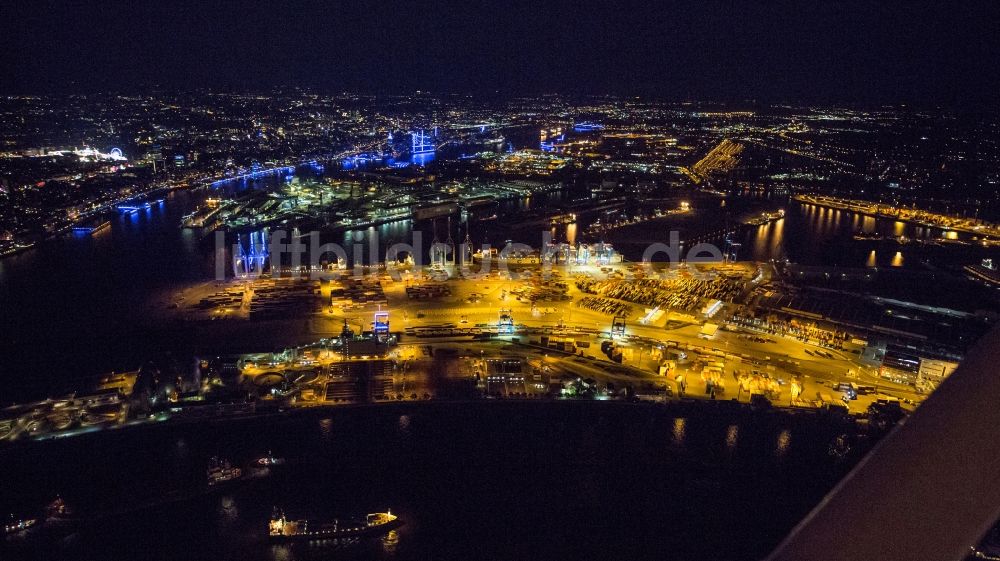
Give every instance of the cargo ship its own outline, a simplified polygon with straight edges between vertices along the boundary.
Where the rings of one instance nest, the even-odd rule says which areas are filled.
[[[312,540],[371,537],[381,536],[402,525],[402,521],[390,512],[368,514],[362,519],[352,519],[325,521],[299,520],[288,520],[282,511],[276,508],[273,512],[269,525],[269,540],[274,541],[299,540]]]

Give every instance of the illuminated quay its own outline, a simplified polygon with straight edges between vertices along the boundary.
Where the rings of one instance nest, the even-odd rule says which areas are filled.
[[[858,200],[843,199],[834,197],[814,195],[798,195],[793,199],[800,202],[828,208],[853,212],[870,216],[889,218],[918,225],[982,236],[983,243],[1000,241],[1000,226],[986,221],[964,217],[902,207],[895,205]]]

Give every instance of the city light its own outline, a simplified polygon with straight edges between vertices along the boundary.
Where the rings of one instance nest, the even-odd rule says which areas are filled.
[[[511,7],[460,3],[400,10],[376,4],[281,7],[249,0],[237,9],[208,1],[191,8],[14,3],[5,13],[5,90],[0,97],[0,435],[4,559],[496,558],[501,559],[1000,559],[993,406],[1000,311],[1000,129],[994,6],[898,10],[873,5],[768,7],[696,3],[679,11],[654,3]]]

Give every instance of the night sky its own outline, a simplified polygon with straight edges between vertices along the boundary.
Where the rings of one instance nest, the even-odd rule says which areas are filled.
[[[329,91],[352,90],[374,93],[405,93],[418,89],[440,92],[511,95],[544,93],[621,94],[673,99],[860,102],[997,103],[1000,93],[1000,2],[986,1],[921,3],[889,1],[771,2],[748,0],[733,2],[570,2],[539,0],[520,2],[402,2],[154,1],[114,2],[9,0],[0,4],[0,90],[10,93],[137,91],[150,87],[260,90],[286,85]]]

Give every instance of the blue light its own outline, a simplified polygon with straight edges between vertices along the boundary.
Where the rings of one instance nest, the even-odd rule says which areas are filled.
[[[411,152],[413,155],[434,153],[436,149],[430,137],[421,129],[411,133]]]
[[[164,203],[164,199],[158,199],[156,200],[133,204],[125,204],[117,205],[116,208],[124,214],[133,214],[141,210],[151,210],[154,205],[160,205]]]
[[[574,124],[574,131],[579,132],[587,132],[600,130],[604,130],[604,125],[598,123],[586,122],[582,122]]]
[[[260,169],[259,163],[254,163],[251,168],[253,171],[247,172],[237,175],[217,180],[210,184],[214,186],[231,181],[251,179],[277,173],[291,173],[295,171],[295,166],[282,166],[266,169]]]
[[[379,162],[385,159],[383,155],[376,153],[362,153],[344,158],[341,162],[344,169],[352,169],[366,165],[370,163]]]
[[[264,267],[269,257],[267,237],[266,231],[251,232],[249,236],[249,250],[244,246],[241,235],[237,235],[237,240],[238,254],[234,259],[234,275],[237,277],[245,277],[251,274],[259,274],[263,273]]]
[[[376,312],[374,318],[374,333],[382,335],[387,335],[389,332],[389,316],[388,312]]]
[[[413,154],[411,158],[411,162],[416,165],[423,166],[435,159],[435,155],[433,151],[430,152],[418,153]]]

